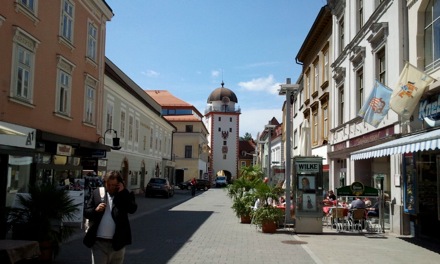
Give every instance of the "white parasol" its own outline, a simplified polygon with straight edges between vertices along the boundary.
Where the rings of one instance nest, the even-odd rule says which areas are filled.
[[[299,145],[300,151],[300,156],[311,156],[311,149],[310,130],[309,123],[307,119],[305,119],[302,125],[301,129],[301,133]]]

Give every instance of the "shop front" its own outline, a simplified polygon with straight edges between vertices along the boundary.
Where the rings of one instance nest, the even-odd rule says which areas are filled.
[[[400,160],[400,173],[393,173],[394,186],[401,187],[402,197],[396,197],[402,200],[402,213],[400,217],[401,233],[405,235],[412,235],[416,237],[436,239],[440,237],[440,212],[439,208],[440,180],[440,127],[428,128],[382,144],[359,151],[353,152],[351,156],[352,160],[371,159],[378,159],[390,156],[391,160]]]
[[[84,190],[84,184],[82,159],[92,158],[96,150],[107,151],[111,149],[106,146],[98,143],[90,142],[45,132],[30,128],[2,122],[0,122],[0,126],[5,127],[11,131],[17,132],[13,134],[0,133],[0,210],[3,216],[7,207],[13,206],[17,193],[26,193],[30,184],[42,182],[49,182],[57,185],[61,188],[65,188],[71,191],[80,191]],[[1,231],[0,235],[4,236],[6,229],[5,223],[1,223]]]

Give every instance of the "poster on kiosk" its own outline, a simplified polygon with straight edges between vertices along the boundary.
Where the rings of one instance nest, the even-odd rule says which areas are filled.
[[[304,157],[298,156],[293,158],[293,164],[292,164],[294,180],[295,200],[295,233],[323,233],[322,220],[323,213],[322,209],[323,189],[322,157]]]

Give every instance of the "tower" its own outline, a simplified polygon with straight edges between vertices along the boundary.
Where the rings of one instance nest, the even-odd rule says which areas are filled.
[[[205,111],[205,123],[210,134],[209,139],[210,154],[209,165],[212,177],[213,179],[217,176],[226,176],[229,182],[230,181],[237,178],[238,173],[239,139],[239,117],[241,113],[237,104],[238,100],[234,92],[224,86],[223,81],[220,87],[215,89],[209,96],[207,100],[207,107]]]

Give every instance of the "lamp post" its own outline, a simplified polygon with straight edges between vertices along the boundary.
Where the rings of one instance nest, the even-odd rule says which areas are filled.
[[[112,138],[112,144],[111,149],[116,150],[120,150],[121,148],[120,143],[120,139],[117,135],[117,131],[113,129],[108,129],[104,132],[103,137],[98,138],[97,143],[100,143],[99,139],[100,140],[102,138],[104,141],[104,146],[105,144],[105,135],[109,132],[114,132],[116,137]]]
[[[272,130],[277,126],[269,124],[267,125],[265,125],[265,129],[267,130],[269,134],[268,139],[268,163],[267,172],[267,176],[270,182],[271,182],[272,178],[271,180],[271,144]]]
[[[299,86],[298,84],[291,84],[290,78],[286,78],[286,84],[280,85],[279,95],[286,95],[286,121],[285,119],[286,127],[286,152],[285,171],[286,193],[285,198],[286,196],[286,204],[285,217],[286,221],[291,220],[290,213],[291,202],[290,198],[291,186],[291,166],[292,152],[291,141],[292,131],[291,112],[293,101],[294,95],[298,92]]]

